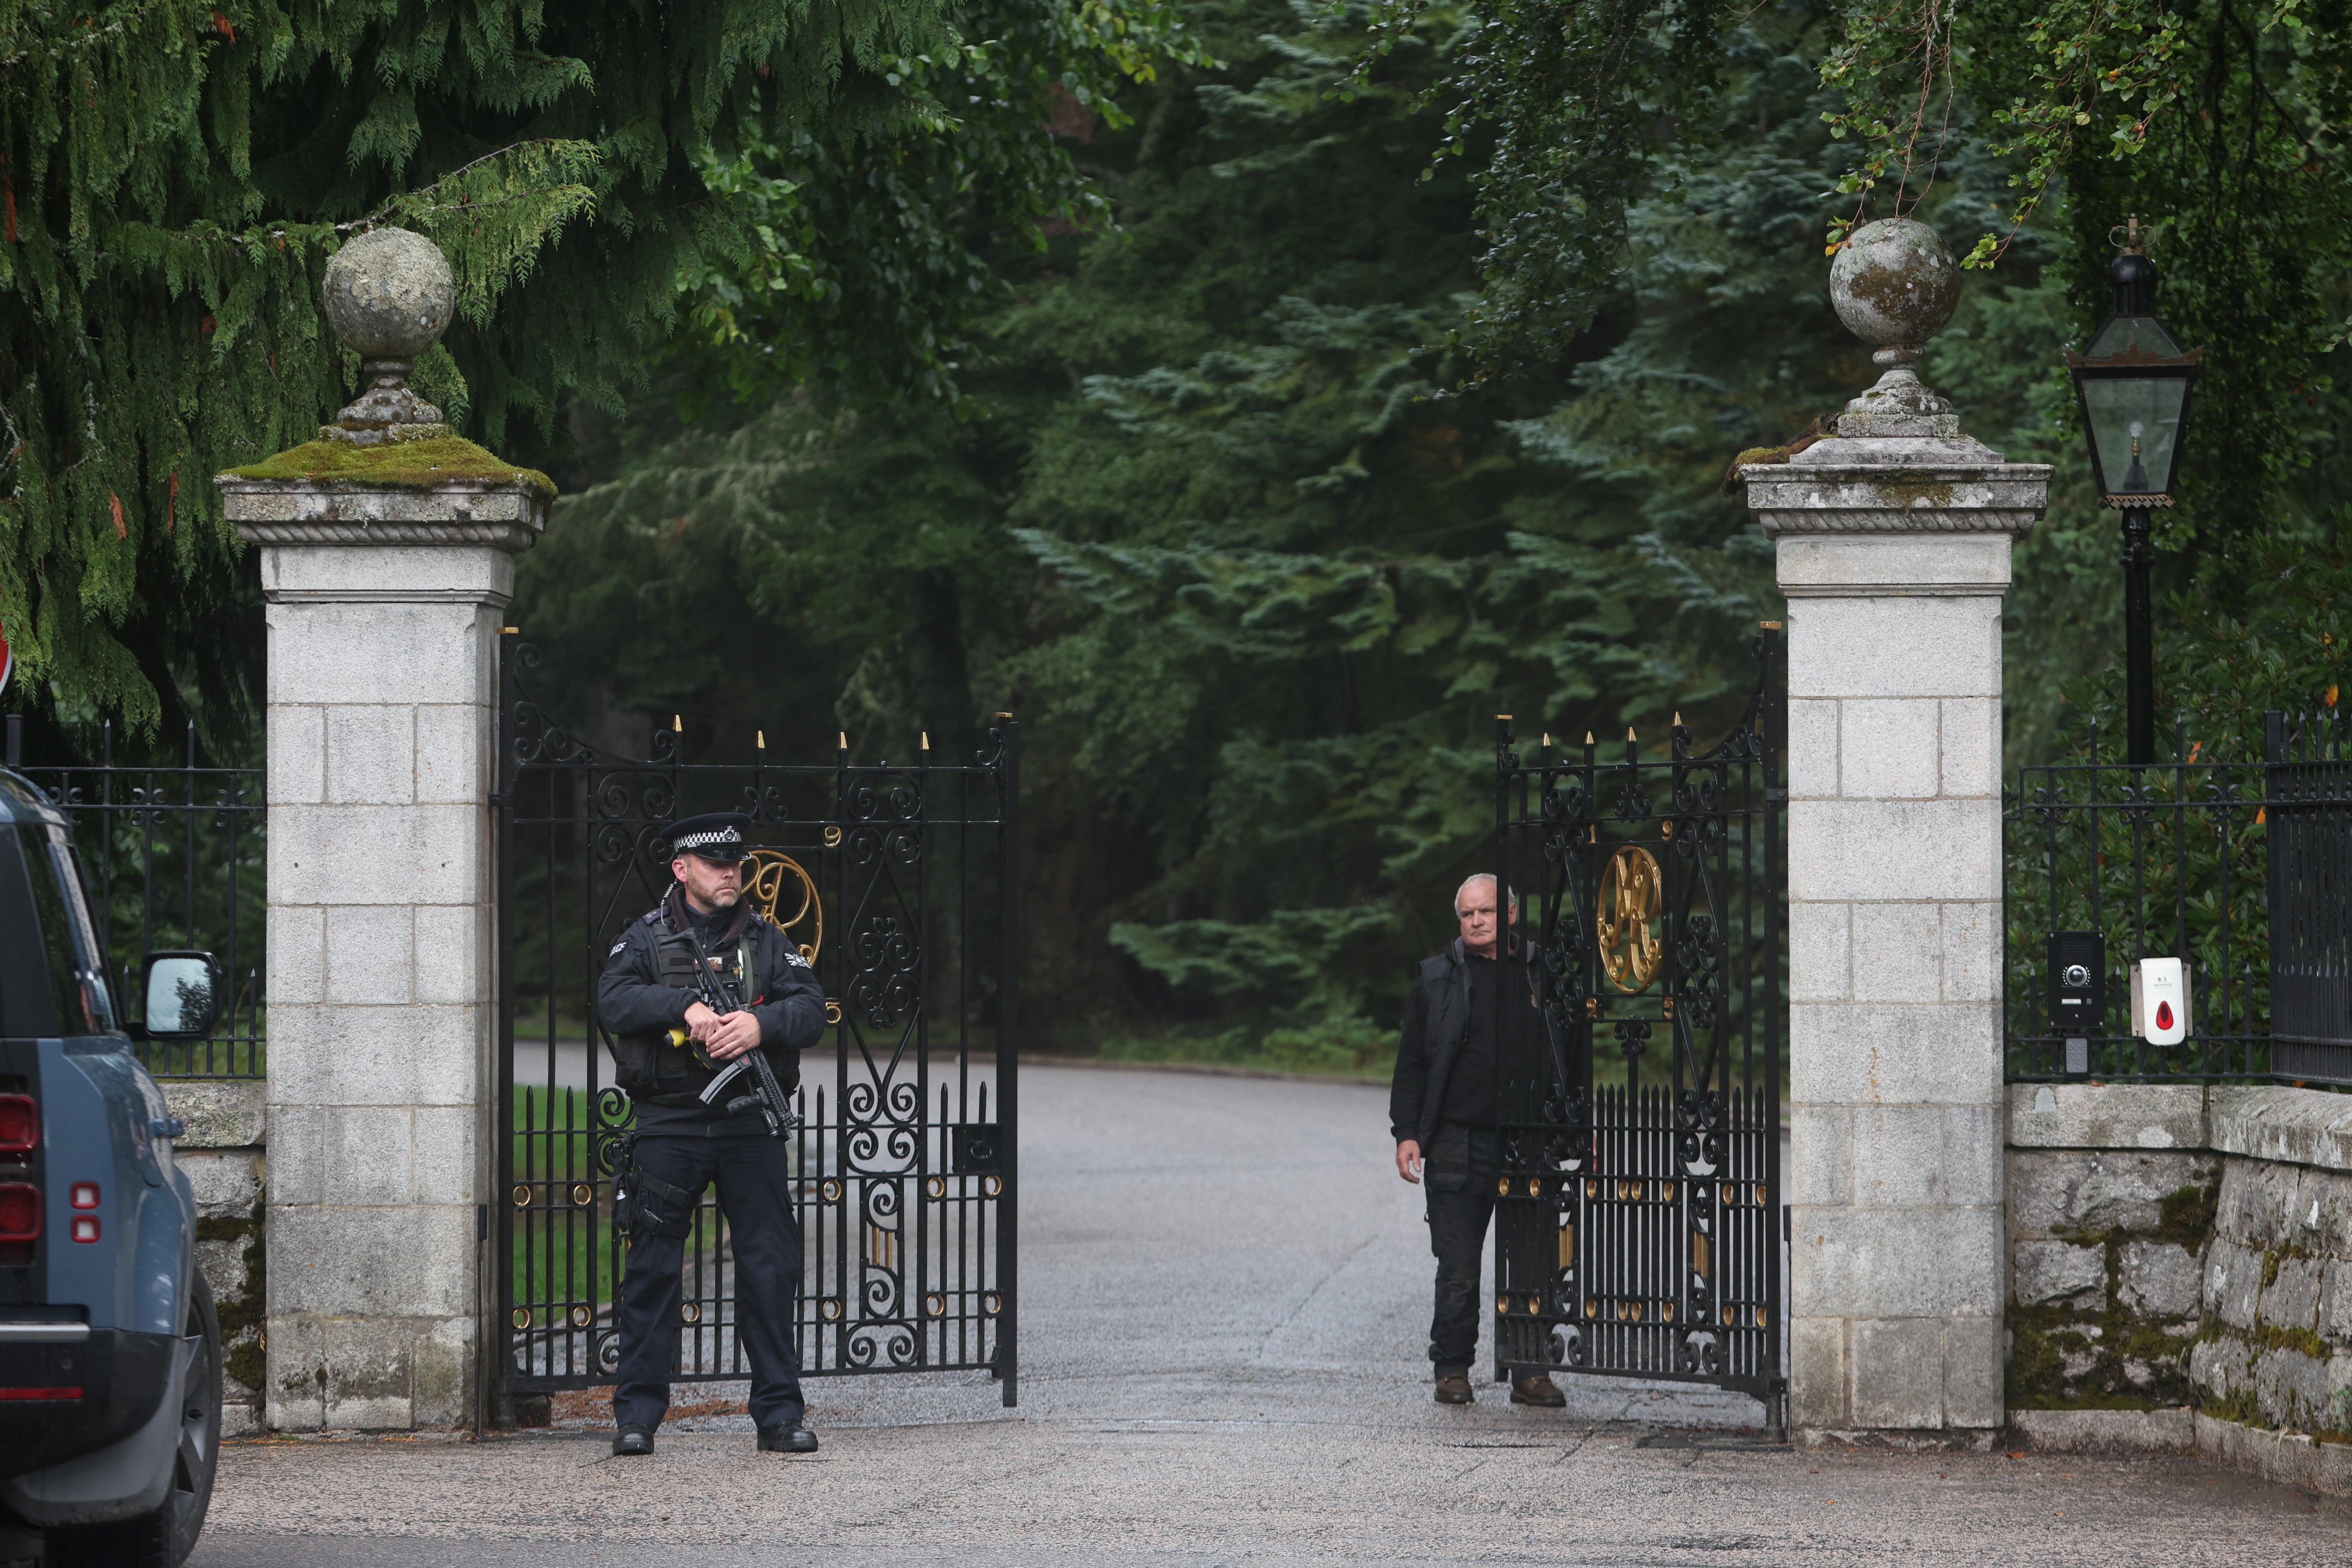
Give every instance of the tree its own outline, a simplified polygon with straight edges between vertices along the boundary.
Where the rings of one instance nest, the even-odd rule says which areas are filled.
[[[2077,484],[2074,405],[2056,378],[2055,349],[2083,342],[2106,309],[2110,235],[2130,213],[2155,218],[2165,318],[2207,348],[2181,499],[2159,528],[2166,579],[2203,614],[2248,613],[2270,581],[2257,566],[2271,543],[2332,534],[2346,406],[2334,372],[2347,331],[2340,293],[2352,267],[2352,194],[2343,146],[2352,33],[2341,3],[2249,9],[2226,0],[2178,6],[2080,1],[1954,5],[1944,0],[1845,0],[1831,10],[1782,6],[1778,16],[1822,30],[1822,121],[1852,151],[1824,228],[1830,250],[1864,218],[1915,213],[1941,226],[1975,268],[2000,268],[1962,331],[2024,334],[1999,347],[2032,349],[2045,381],[2029,385],[2013,356],[1963,348],[1941,363],[1979,382],[1938,384],[1966,401],[2001,405],[2016,453],[2062,460],[2062,486],[2042,539],[2020,560],[2021,602],[2029,609],[2011,696],[2037,734],[2058,716],[2060,673],[2113,647],[2096,618],[2030,612],[2070,603],[2112,531]],[[1430,90],[1460,138],[1482,123],[1498,126],[1494,154],[1477,176],[1484,288],[1462,339],[1490,374],[1573,341],[1605,306],[1626,256],[1626,215],[1702,163],[1732,122],[1706,110],[1723,97],[1750,12],[1644,0],[1537,0],[1476,21]],[[1428,0],[1376,0],[1380,36],[1392,43],[1431,9]]]
[[[1483,839],[1494,711],[1574,740],[1587,728],[1657,743],[1676,710],[1704,731],[1737,705],[1753,623],[1774,613],[1768,550],[1718,480],[1732,452],[1781,440],[1855,391],[1864,364],[1825,307],[1780,310],[1819,259],[1820,195],[1842,170],[1796,30],[1745,37],[1722,108],[1733,151],[1629,213],[1634,275],[1571,356],[1461,396],[1442,395],[1469,362],[1442,346],[1475,285],[1469,184],[1451,161],[1422,183],[1444,120],[1415,103],[1455,28],[1444,17],[1345,101],[1332,95],[1368,41],[1360,24],[1265,0],[1222,0],[1183,13],[1222,65],[1170,70],[1137,96],[1131,127],[1074,125],[1121,227],[1058,235],[1042,258],[995,250],[1014,287],[958,371],[969,418],[933,403],[786,396],[724,434],[710,424],[631,447],[615,478],[561,504],[550,545],[524,560],[516,616],[547,657],[539,681],[616,740],[677,712],[720,750],[748,747],[754,726],[814,754],[843,727],[860,757],[907,755],[920,729],[939,746],[991,709],[1015,707],[1029,722],[1032,895],[1071,935],[1039,946],[1029,994],[1065,1027],[1180,1024],[1202,1049],[1258,1050],[1297,1064],[1358,1063],[1379,1054],[1412,957],[1446,936],[1445,900]],[[677,583],[744,584],[739,609],[691,616],[667,613]]]
[[[993,135],[1005,173],[996,190],[1053,204],[1082,197],[1034,115],[1036,83],[998,100],[947,102],[930,89],[981,79],[999,39],[959,36],[943,5],[850,0],[817,7],[719,0],[661,6],[523,0],[308,0],[296,5],[115,0],[81,14],[12,0],[0,7],[0,409],[9,502],[0,512],[0,610],[28,687],[68,714],[117,711],[142,727],[193,706],[223,721],[249,696],[260,642],[209,477],[307,438],[341,399],[354,366],[322,328],[317,282],[340,237],[367,224],[404,222],[441,242],[459,279],[460,321],[417,373],[425,389],[488,441],[528,461],[559,446],[558,406],[567,396],[613,410],[679,325],[681,289],[786,265],[769,205],[737,198],[764,153],[792,146],[807,160],[863,132],[888,127],[908,145]],[[822,292],[894,299],[875,348],[925,362],[969,279],[912,267],[887,240],[832,258]],[[1050,11],[1074,81],[1157,41],[1159,6],[1094,0]],[[871,231],[876,188],[831,197]]]

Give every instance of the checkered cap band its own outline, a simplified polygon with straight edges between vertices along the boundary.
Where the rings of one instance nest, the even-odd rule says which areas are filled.
[[[741,842],[741,835],[732,826],[727,828],[681,836],[674,841],[673,848],[681,852],[709,844],[733,844]]]

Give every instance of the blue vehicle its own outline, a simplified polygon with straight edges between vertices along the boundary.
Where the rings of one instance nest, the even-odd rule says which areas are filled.
[[[183,1131],[132,1048],[65,816],[28,781],[0,769],[0,1563],[173,1568],[192,1552],[209,1504],[220,1435],[222,1353],[215,1304],[192,1254],[197,1208],[171,1142]],[[211,1032],[220,986],[209,954],[177,952],[148,955],[141,977],[144,1038],[203,1038]]]

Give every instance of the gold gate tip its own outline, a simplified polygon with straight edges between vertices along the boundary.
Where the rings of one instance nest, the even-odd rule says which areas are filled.
[[[1634,729],[1629,725],[1626,739],[1629,743],[1636,743],[1636,736]]]
[[[682,733],[682,717],[674,713],[673,720],[673,732]]]
[[[1588,730],[1585,738],[1585,745],[1590,746],[1595,744],[1595,738],[1594,734],[1591,731]]]
[[[755,744],[758,750],[765,750],[764,731],[755,731]]]
[[[838,731],[837,749],[845,751],[847,749],[845,731]]]
[[[928,731],[919,731],[919,749],[924,752],[928,752],[929,748]]]
[[[1678,710],[1673,715],[1673,725],[1678,728],[1683,726],[1683,721]]]

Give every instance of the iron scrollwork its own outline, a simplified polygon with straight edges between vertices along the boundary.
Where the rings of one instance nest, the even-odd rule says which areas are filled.
[[[1758,686],[1718,744],[1705,750],[1678,714],[1658,755],[1629,735],[1622,756],[1603,761],[1590,735],[1580,753],[1544,751],[1522,763],[1506,721],[1498,724],[1497,874],[1538,911],[1528,928],[1541,979],[1549,1068],[1505,1068],[1505,1171],[1496,1207],[1496,1373],[1546,1370],[1700,1381],[1773,1398],[1783,1385],[1779,1352],[1780,1225],[1767,1194],[1778,1185],[1784,890],[1780,887],[1778,637],[1759,634]]]
[[[985,1367],[1014,1391],[1017,1300],[1009,1285],[1009,1223],[1018,1135],[995,1097],[1016,1060],[1008,1024],[988,1015],[1014,910],[983,896],[992,882],[1009,887],[1019,729],[1000,722],[982,753],[965,764],[854,765],[845,746],[829,764],[773,764],[762,743],[748,763],[703,762],[677,726],[656,730],[644,756],[619,755],[558,725],[526,689],[536,651],[507,644],[500,728],[502,1037],[511,1038],[515,1132],[500,1157],[502,1184],[550,1200],[497,1205],[507,1283],[505,1379],[515,1393],[608,1383],[618,1361],[610,1301],[627,1254],[610,1220],[611,1183],[635,1108],[612,1083],[593,1004],[595,977],[620,926],[654,906],[667,888],[672,824],[698,811],[740,808],[759,826],[745,884],[749,898],[796,943],[828,994],[824,1042],[804,1053],[791,1151],[806,1261],[794,1325],[806,1375]],[[679,1343],[681,1378],[740,1378],[728,1225],[707,1196],[688,1243]]]

